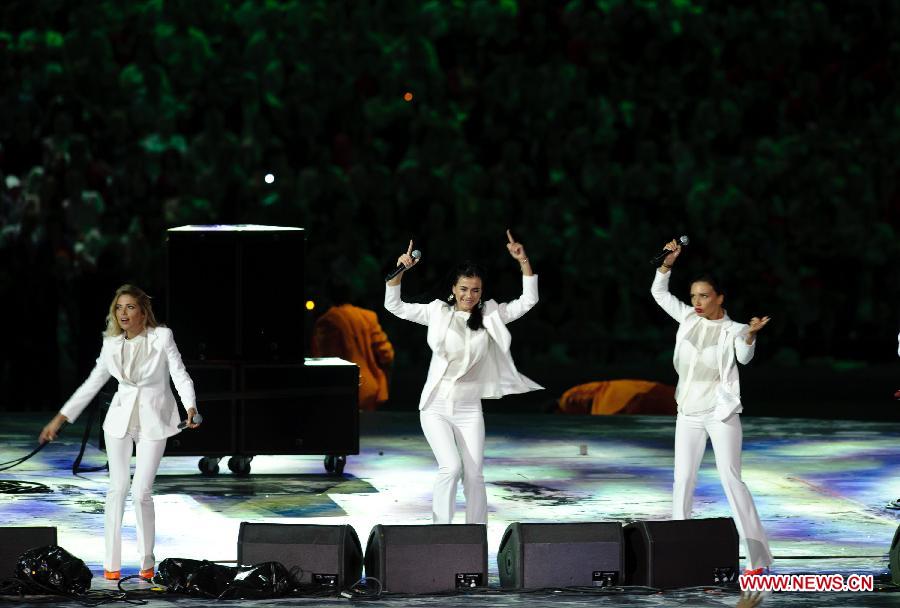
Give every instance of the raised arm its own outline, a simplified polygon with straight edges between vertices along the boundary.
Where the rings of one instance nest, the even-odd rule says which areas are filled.
[[[689,306],[677,299],[669,290],[670,271],[681,251],[681,246],[673,240],[664,247],[672,252],[663,261],[656,273],[651,288],[651,295],[660,307],[676,321],[681,322],[690,310]]]
[[[746,365],[751,361],[755,353],[756,341],[750,337],[749,327],[743,330],[734,338],[735,356],[739,364]]]
[[[384,308],[399,318],[424,325],[428,325],[429,313],[427,304],[412,304],[401,301],[400,286],[405,270],[386,283]],[[398,266],[402,265],[409,269],[419,261],[412,257],[413,240],[410,240],[407,252],[401,255],[396,262]]]
[[[507,233],[508,240],[507,247],[510,254],[519,264],[523,277],[523,289],[520,297],[510,302],[499,304],[499,315],[504,324],[514,321],[523,315],[539,301],[538,290],[538,277],[533,271],[523,245],[515,240],[508,228]]]
[[[736,357],[739,363],[744,364],[749,363],[752,359],[755,352],[756,340],[756,334],[769,323],[770,317],[766,316],[761,318],[757,317],[753,317],[748,325],[735,340],[735,349]]]

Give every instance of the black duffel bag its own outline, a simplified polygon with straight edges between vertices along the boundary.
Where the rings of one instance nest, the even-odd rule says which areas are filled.
[[[15,576],[28,592],[43,594],[51,593],[80,595],[88,591],[91,586],[92,574],[83,561],[61,547],[54,545],[48,545],[27,550],[17,560]]]
[[[166,558],[160,563],[153,582],[166,587],[170,592],[181,593],[203,597],[261,599],[282,597],[293,591],[298,586],[290,572],[279,562],[266,562],[247,567],[230,567],[203,560],[198,560],[179,558]]]

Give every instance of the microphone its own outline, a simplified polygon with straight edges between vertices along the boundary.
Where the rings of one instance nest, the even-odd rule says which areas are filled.
[[[391,280],[397,276],[402,272],[408,269],[407,267],[402,264],[400,264],[392,271],[385,277],[385,283]],[[411,257],[415,259],[416,263],[421,259],[422,255],[421,251],[417,249],[410,253]]]
[[[190,422],[186,420],[179,423],[177,427],[179,429],[183,429],[187,427],[189,423],[199,424],[203,422],[203,417],[200,413],[195,414]]]
[[[659,254],[651,259],[650,263],[654,265],[660,264],[672,251],[665,249]],[[688,246],[690,241],[687,235],[681,235],[677,240],[679,245],[684,246]]]

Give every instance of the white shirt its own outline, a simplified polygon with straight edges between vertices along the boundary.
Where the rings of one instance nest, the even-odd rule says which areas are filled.
[[[720,380],[717,351],[717,347],[724,319],[714,321],[703,318],[691,329],[680,343],[676,370],[679,376],[675,397],[679,413],[692,416],[704,414],[716,408],[716,387]]]
[[[490,345],[490,339],[485,329],[473,331],[466,325],[471,313],[460,311],[453,311],[445,338],[444,345],[448,366],[439,386],[437,397],[451,401],[480,401],[482,394],[482,363],[487,356]]]
[[[122,349],[121,354],[123,378],[134,385],[139,379],[136,375],[145,361],[147,353],[146,334],[143,333],[130,339],[125,338],[122,342]],[[140,399],[139,395],[133,406],[128,428],[131,433],[136,434],[140,431],[139,415]]]

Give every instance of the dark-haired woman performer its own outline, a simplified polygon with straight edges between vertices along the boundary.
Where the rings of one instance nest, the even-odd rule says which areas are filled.
[[[483,271],[471,264],[462,264],[454,271],[450,294],[446,301],[435,300],[428,304],[412,304],[401,301],[400,288],[402,273],[386,284],[385,308],[400,318],[428,326],[427,341],[433,353],[427,377],[419,404],[421,426],[438,463],[433,499],[433,523],[452,524],[458,480],[462,474],[466,501],[466,523],[487,523],[487,502],[483,471],[485,431],[481,400],[536,390],[543,388],[516,371],[510,351],[511,336],[505,325],[522,316],[538,302],[537,276],[533,272],[523,246],[507,231],[509,253],[520,265],[523,276],[523,294],[509,303],[499,304],[493,300],[483,301]],[[409,268],[417,262],[411,257],[412,245],[411,240],[407,252],[398,258],[397,264]]]
[[[674,239],[665,248],[671,251],[658,270],[651,288],[652,296],[664,311],[679,322],[674,353],[674,365],[679,377],[675,396],[678,407],[675,438],[673,501],[673,519],[690,519],[698,470],[705,450],[707,437],[711,440],[722,484],[739,532],[746,544],[748,553],[748,572],[761,573],[773,562],[766,534],[762,526],[751,495],[741,478],[742,429],[739,414],[742,410],[737,363],[748,364],[754,355],[756,334],[769,322],[769,317],[752,318],[749,326],[731,321],[723,307],[724,294],[712,277],[702,277],[691,284],[691,307],[684,304],[669,292],[670,270],[682,250]]]
[[[154,575],[155,514],[152,493],[152,486],[169,437],[179,432],[179,414],[169,381],[170,375],[187,410],[187,420],[192,421],[197,411],[193,383],[184,366],[171,330],[158,324],[153,313],[150,297],[137,286],[123,285],[116,292],[109,309],[101,352],[89,377],[75,392],[39,435],[42,443],[54,440],[64,422],[73,422],[112,376],[118,381],[118,389],[111,402],[103,426],[108,461],[109,479],[105,509],[105,579],[116,580],[120,578],[121,558],[121,530],[125,501],[130,485],[135,511],[138,549],[141,566],[140,576],[150,578]],[[132,452],[137,451],[134,478],[129,475]],[[188,428],[197,428],[197,424],[190,422]]]

